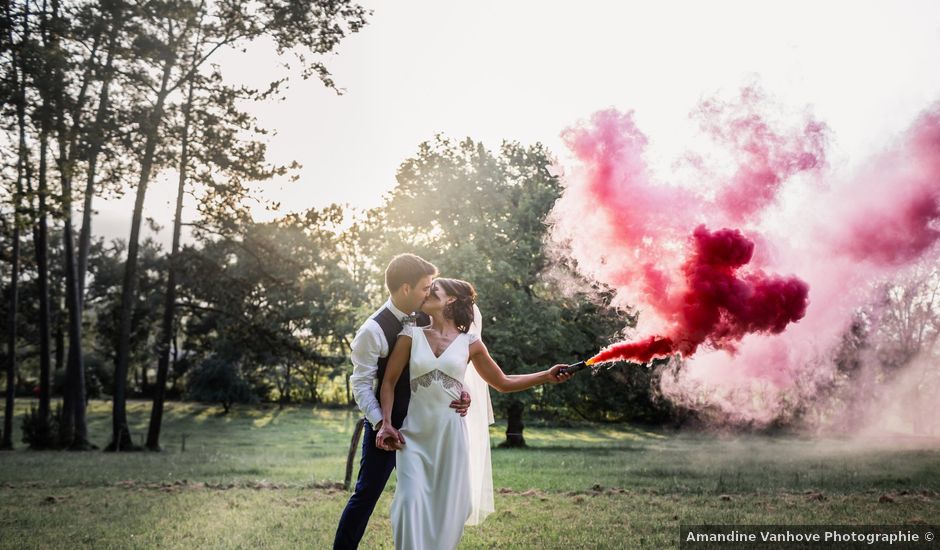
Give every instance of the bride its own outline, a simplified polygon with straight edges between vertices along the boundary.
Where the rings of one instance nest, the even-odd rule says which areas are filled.
[[[396,548],[400,550],[456,548],[466,524],[479,523],[493,508],[492,482],[489,460],[489,421],[479,415],[490,415],[488,393],[484,384],[481,396],[470,390],[473,401],[467,418],[443,412],[477,376],[500,392],[516,392],[546,383],[560,383],[570,378],[571,374],[560,374],[563,363],[541,372],[507,376],[490,356],[479,334],[478,310],[475,306],[476,292],[471,284],[460,280],[440,278],[434,281],[429,295],[420,308],[432,318],[431,326],[422,328],[409,324],[404,327],[389,359],[379,399],[384,420],[376,438],[376,446],[385,450],[396,450],[397,485],[390,512]],[[408,363],[412,396],[407,414],[400,430],[394,428],[391,421],[395,385]],[[469,359],[476,371],[467,372]],[[468,430],[468,422],[477,427]]]

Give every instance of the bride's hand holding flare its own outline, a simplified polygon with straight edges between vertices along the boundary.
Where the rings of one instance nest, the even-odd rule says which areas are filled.
[[[574,376],[574,373],[563,370],[569,365],[566,364],[556,364],[547,371],[546,371],[549,375],[548,383],[552,384],[556,384],[564,382]]]

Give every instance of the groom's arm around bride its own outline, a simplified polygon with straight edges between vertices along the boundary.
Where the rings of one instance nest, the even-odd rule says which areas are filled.
[[[391,260],[385,272],[386,285],[390,294],[389,299],[359,328],[351,346],[351,360],[353,364],[353,373],[350,379],[355,401],[365,417],[362,454],[355,490],[342,514],[333,544],[336,549],[357,548],[376,504],[395,465],[395,452],[378,449],[375,445],[375,434],[381,428],[382,412],[378,397],[384,370],[404,321],[408,322],[411,313],[419,310],[430,289],[432,278],[437,275],[437,267],[415,255],[402,253]],[[407,411],[410,389],[407,375],[395,387],[395,409],[393,413],[393,425],[399,428]],[[454,401],[451,406],[457,414],[466,415],[470,400],[469,395],[463,395],[461,400]]]

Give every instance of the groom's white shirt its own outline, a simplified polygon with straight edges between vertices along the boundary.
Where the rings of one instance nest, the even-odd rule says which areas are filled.
[[[379,324],[373,317],[387,307],[400,321],[408,315],[400,310],[389,300],[383,306],[374,312],[369,318],[358,330],[351,346],[351,360],[353,364],[353,373],[350,378],[354,398],[359,408],[374,428],[382,419],[381,407],[374,393],[377,382],[378,362],[379,358],[387,357],[389,352],[389,345]]]

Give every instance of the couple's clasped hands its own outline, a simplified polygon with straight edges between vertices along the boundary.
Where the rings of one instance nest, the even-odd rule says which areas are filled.
[[[400,432],[390,423],[383,420],[379,425],[379,429],[376,435],[376,439],[375,444],[377,448],[388,451],[393,451],[400,450],[405,443],[404,439]],[[471,403],[471,399],[468,392],[462,390],[460,398],[451,402],[450,406],[455,412],[461,416],[466,416],[468,410]]]

